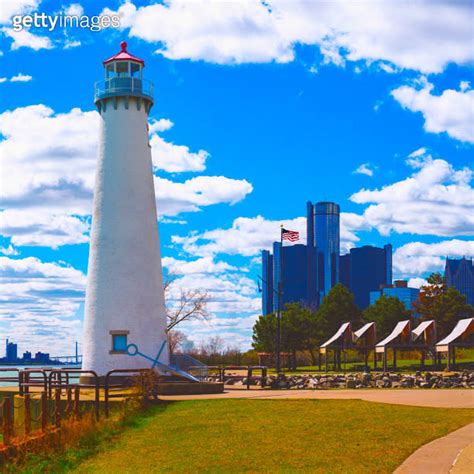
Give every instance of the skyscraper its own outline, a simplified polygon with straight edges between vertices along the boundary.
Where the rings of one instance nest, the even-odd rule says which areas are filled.
[[[351,257],[350,253],[340,256],[339,263],[340,267],[339,278],[339,283],[343,284],[347,289],[350,289],[351,283],[350,284],[351,264]]]
[[[274,309],[273,302],[274,287],[273,286],[273,257],[271,253],[267,250],[263,250],[262,253],[262,314],[267,315],[273,313]]]
[[[281,274],[282,282],[282,287],[281,304],[283,310],[285,304],[296,302],[304,304],[308,304],[307,286],[307,249],[305,245],[299,244],[281,247],[280,241],[273,244],[273,278],[274,288],[277,289],[280,279],[280,261],[282,266]],[[277,299],[278,297],[277,292],[273,291],[273,307],[276,312],[278,303]],[[282,249],[282,257],[280,260],[280,249]]]
[[[308,246],[314,246],[316,250],[317,286],[320,300],[328,293],[333,286],[339,282],[339,263],[340,241],[340,208],[338,204],[330,202],[319,202],[313,205],[310,203],[307,204],[307,224]]]
[[[469,304],[474,306],[474,263],[472,259],[463,258],[461,259],[454,259],[446,258],[445,273],[446,283],[448,287],[453,287],[455,288],[466,297],[466,302]]]
[[[365,309],[370,303],[370,292],[379,290],[382,285],[391,285],[392,281],[392,247],[390,243],[381,248],[370,246],[365,246],[358,248],[354,248],[350,250],[350,289],[354,296],[355,302],[360,309]]]

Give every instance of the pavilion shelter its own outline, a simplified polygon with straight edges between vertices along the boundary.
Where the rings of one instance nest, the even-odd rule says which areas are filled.
[[[396,369],[396,351],[411,345],[411,324],[410,320],[406,320],[398,322],[394,329],[388,336],[378,343],[376,344],[375,351],[375,358],[379,353],[383,354],[383,370],[387,372],[387,352],[390,347],[393,351],[393,368]]]
[[[436,344],[436,353],[440,355],[443,353],[447,354],[447,369],[449,370],[456,365],[456,357],[455,350],[457,347],[468,348],[474,347],[474,318],[467,318],[458,321],[456,325],[453,329],[450,334]]]
[[[333,366],[334,370],[341,370],[341,354],[345,349],[353,346],[351,323],[349,321],[342,324],[334,335],[320,346],[319,353],[319,367],[321,371],[321,356],[324,355],[326,373],[329,369],[329,352],[333,351]]]
[[[421,350],[421,365],[423,369],[425,367],[425,363],[426,355],[430,352],[433,356],[433,363],[436,364],[436,354],[435,347],[437,336],[436,322],[433,320],[428,320],[420,323],[412,332],[412,347]]]
[[[368,370],[368,360],[370,351],[374,351],[374,370],[376,367],[376,356],[375,352],[376,336],[376,327],[375,322],[369,322],[353,333],[353,340],[354,348],[358,351],[364,353],[364,358],[365,370]]]

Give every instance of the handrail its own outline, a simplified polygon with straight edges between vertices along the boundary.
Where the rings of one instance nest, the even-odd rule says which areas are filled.
[[[50,394],[52,393],[53,385],[53,379],[54,375],[58,376],[59,383],[59,387],[54,387],[60,389],[64,387],[66,389],[78,387],[79,388],[94,388],[95,394],[95,401],[94,399],[96,421],[100,419],[100,380],[98,374],[94,371],[90,370],[74,369],[70,369],[62,368],[60,369],[53,369],[49,375],[49,386]],[[86,375],[86,374],[91,375],[95,379],[93,384],[69,383],[69,374]],[[62,383],[62,374],[66,375],[66,384],[65,387]]]
[[[48,381],[46,371],[42,369],[27,368],[20,371],[19,376],[19,393],[21,396],[29,393],[29,387],[42,387],[46,393],[48,389]],[[36,378],[31,379],[31,374],[41,374],[42,381]]]
[[[139,368],[137,369],[114,369],[108,372],[105,377],[104,386],[104,406],[105,416],[108,417],[109,415],[109,399],[114,397],[123,396],[121,395],[110,395],[110,388],[124,388],[125,384],[115,385],[110,385],[110,379],[113,374],[132,374],[141,375],[145,373],[154,372],[152,369],[146,368]]]
[[[131,77],[121,77],[105,80],[95,82],[95,91],[94,95],[96,101],[105,97],[117,95],[131,95],[144,96],[153,99],[154,86],[152,81],[144,79],[139,79]]]

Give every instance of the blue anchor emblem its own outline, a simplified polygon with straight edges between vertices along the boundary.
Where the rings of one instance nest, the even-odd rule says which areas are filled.
[[[155,358],[153,358],[139,351],[138,345],[132,343],[127,346],[127,354],[132,357],[139,356],[151,362],[152,362],[152,369],[158,366],[166,371],[170,371],[183,377],[194,382],[200,382],[197,378],[190,374],[182,370],[178,367],[174,365],[167,365],[159,361],[159,359],[163,351],[166,344],[166,339],[162,344]]]
[[[157,365],[165,366],[165,365],[158,361],[160,357],[166,344],[166,341],[164,341],[161,346],[158,352],[158,353],[154,359],[151,357],[139,351],[138,346],[135,344],[129,344],[127,347],[127,353],[128,355],[133,357],[138,356],[140,356],[152,362],[152,367],[150,368],[154,369]]]

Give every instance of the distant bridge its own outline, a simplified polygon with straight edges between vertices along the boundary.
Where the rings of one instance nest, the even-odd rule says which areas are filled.
[[[53,361],[63,364],[75,364],[79,365],[82,364],[83,359],[83,355],[75,354],[76,355],[56,356],[50,356],[50,360]]]

